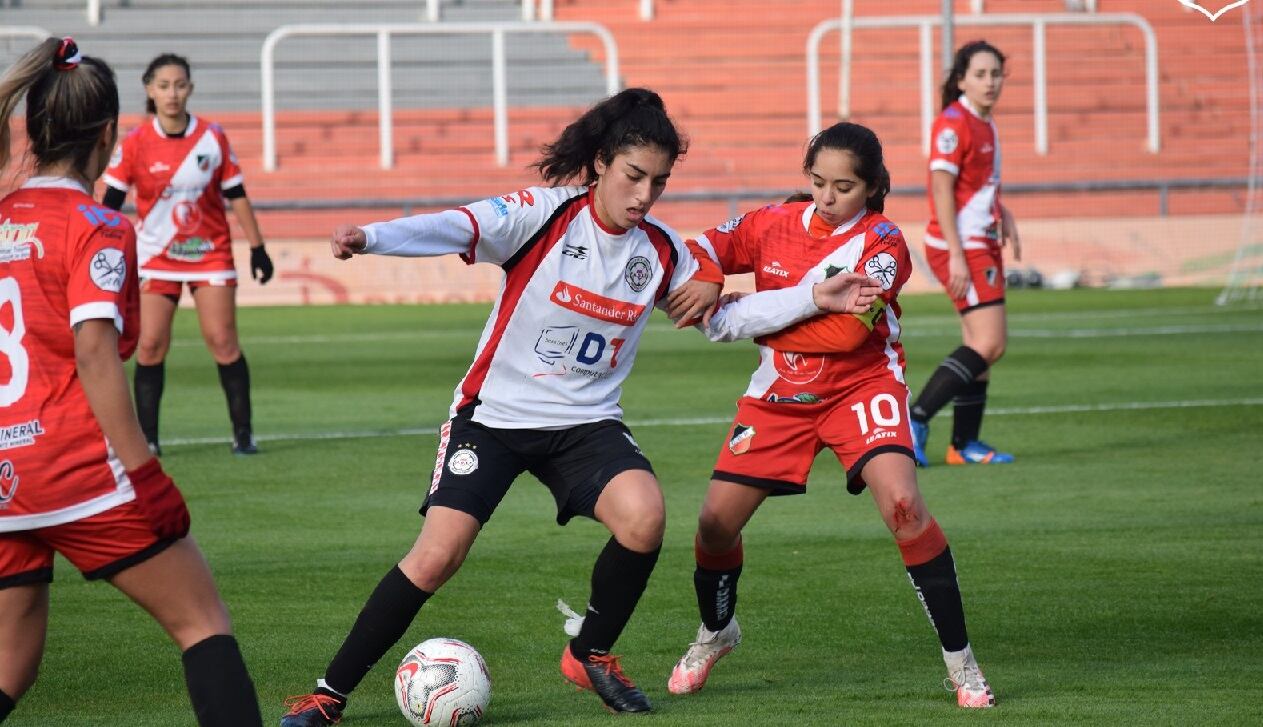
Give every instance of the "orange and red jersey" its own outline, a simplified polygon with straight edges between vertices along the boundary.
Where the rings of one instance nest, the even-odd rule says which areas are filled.
[[[781,289],[818,282],[838,272],[861,272],[880,282],[884,290],[872,313],[857,318],[869,332],[853,349],[843,353],[803,353],[791,350],[780,350],[768,344],[775,336],[760,339],[760,362],[745,395],[774,402],[814,402],[835,396],[865,380],[884,379],[904,384],[904,356],[900,336],[898,293],[912,271],[907,245],[899,229],[881,214],[866,210],[833,229],[820,229],[813,202],[770,205],[732,220],[701,235],[697,240],[728,274],[754,273],[757,291]]]
[[[125,192],[134,188],[139,219],[138,244],[140,270],[143,277],[164,280],[220,281],[237,278],[230,247],[231,242],[223,192],[243,185],[243,174],[221,127],[190,115],[188,126],[181,136],[170,136],[163,131],[157,119],[133,129],[117,146],[103,179],[110,187]]]
[[[1000,210],[1000,180],[1001,154],[998,132],[992,120],[982,118],[963,95],[942,111],[933,124],[928,176],[932,177],[934,171],[946,171],[956,177],[955,196],[957,230],[964,249],[982,249],[999,244]],[[930,218],[925,243],[930,248],[947,249],[935,207],[931,183],[929,187]]]
[[[135,231],[125,216],[97,204],[78,183],[64,178],[36,177],[0,201],[0,521],[0,531],[28,530],[82,519],[133,499],[132,487],[97,422],[77,376],[73,327],[86,320],[110,320],[119,332],[120,355],[126,359],[134,350],[140,325]]]

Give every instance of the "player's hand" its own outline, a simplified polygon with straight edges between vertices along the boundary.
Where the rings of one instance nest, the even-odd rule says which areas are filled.
[[[333,255],[336,259],[343,260],[350,259],[353,255],[362,253],[367,244],[367,240],[364,231],[360,228],[353,225],[342,225],[335,229],[331,239],[331,247]]]
[[[818,309],[826,312],[860,314],[868,312],[876,299],[883,291],[880,283],[860,273],[840,273],[812,286],[813,300]]]
[[[718,303],[718,307],[721,308],[732,303],[736,302],[742,298],[751,294],[748,292],[736,291],[732,291],[722,295],[719,299]]]
[[[252,278],[258,281],[261,285],[267,283],[273,277],[274,271],[274,266],[272,261],[263,244],[251,248],[250,268]]]
[[[700,321],[704,326],[708,324],[715,307],[722,286],[717,283],[710,283],[691,279],[668,295],[667,315],[675,322],[675,328],[682,328],[696,324]]]
[[[963,250],[958,252],[949,251],[947,290],[950,297],[954,299],[962,299],[966,296],[970,282],[968,264]]]
[[[181,538],[189,534],[190,516],[181,493],[172,480],[163,470],[158,458],[152,458],[138,467],[126,472],[134,491],[136,504],[144,515],[152,531],[160,538]]]
[[[1015,261],[1021,261],[1021,246],[1020,239],[1014,217],[1006,207],[1001,206],[1001,245],[1011,247],[1013,255]]]

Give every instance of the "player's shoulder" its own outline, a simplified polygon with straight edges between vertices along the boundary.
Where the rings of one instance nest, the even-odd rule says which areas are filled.
[[[866,240],[869,247],[893,247],[906,244],[906,240],[900,228],[892,221],[880,212],[871,211],[863,218],[862,223],[865,229]]]
[[[99,234],[104,237],[124,240],[135,236],[133,224],[127,216],[120,212],[99,203],[86,193],[73,192],[65,199],[70,212],[68,219],[70,227],[78,237],[85,238],[94,234]]]
[[[638,227],[651,237],[660,236],[674,243],[678,246],[683,244],[683,238],[675,229],[660,219],[650,214],[645,217]]]

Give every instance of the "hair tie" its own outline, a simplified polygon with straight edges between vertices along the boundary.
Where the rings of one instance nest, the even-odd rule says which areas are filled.
[[[62,71],[72,70],[78,66],[82,60],[82,55],[75,42],[71,37],[64,37],[61,40],[54,59],[54,66],[57,70]]]

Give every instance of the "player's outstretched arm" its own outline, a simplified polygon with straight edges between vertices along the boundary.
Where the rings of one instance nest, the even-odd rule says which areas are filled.
[[[367,242],[363,229],[353,225],[346,224],[336,228],[332,235],[331,242],[332,255],[337,259],[344,260],[350,259],[353,255],[363,253]]]
[[[839,273],[813,286],[812,293],[814,302],[819,310],[838,313],[862,314],[868,312],[874,302],[883,291],[880,283],[860,273]]]

